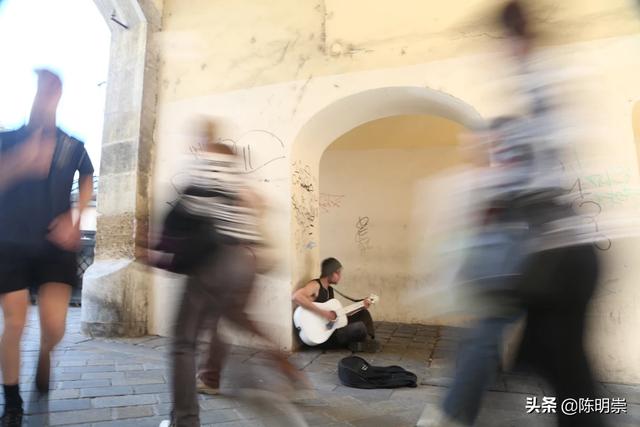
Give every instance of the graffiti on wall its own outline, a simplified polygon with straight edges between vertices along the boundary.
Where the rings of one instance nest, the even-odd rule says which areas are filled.
[[[640,194],[640,189],[632,184],[631,174],[627,170],[620,168],[609,168],[603,171],[596,172],[592,171],[587,172],[583,168],[578,155],[574,151],[574,162],[567,167],[563,165],[564,170],[571,173],[574,177],[567,191],[570,197],[573,209],[589,227],[596,240],[595,246],[602,251],[609,250],[612,246],[612,242],[600,225],[602,212],[606,209],[614,209],[618,207],[636,205]]]
[[[222,143],[230,146],[240,159],[240,166],[243,171],[248,174],[256,173],[271,164],[286,159],[284,142],[275,134],[267,130],[259,129],[255,129],[246,132],[236,139],[232,138],[226,138],[221,140]]]
[[[260,175],[260,178],[266,181],[272,180],[276,178],[265,170],[268,166],[286,158],[285,147],[284,143],[277,135],[270,131],[261,129],[255,129],[246,132],[237,138],[222,138],[219,142],[228,146],[238,155],[239,161],[240,171],[252,178],[259,178],[254,175]],[[170,182],[174,190],[175,195],[179,194],[180,190],[188,184],[189,177],[187,171],[181,169],[171,177]],[[190,145],[188,150],[191,159],[196,159],[200,147],[196,145]],[[175,200],[166,203],[173,205]]]
[[[369,232],[370,218],[367,216],[359,216],[356,222],[355,226],[356,230],[355,235],[355,240],[358,246],[361,255],[366,255],[367,252],[372,248],[371,244],[371,240]]]
[[[305,247],[309,249],[316,246],[308,243],[315,241],[315,236],[317,225],[319,200],[318,199],[318,183],[317,179],[313,174],[309,165],[299,161],[293,163],[292,174],[292,202],[293,216],[297,226],[295,232],[295,240],[297,249]]]
[[[322,213],[327,213],[334,209],[339,209],[342,205],[343,200],[346,195],[324,193],[320,193],[319,202],[320,209]]]

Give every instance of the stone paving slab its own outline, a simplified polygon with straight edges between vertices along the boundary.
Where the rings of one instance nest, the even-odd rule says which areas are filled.
[[[53,356],[52,389],[48,400],[38,400],[33,383],[38,354],[39,328],[36,310],[31,310],[25,333],[21,385],[27,414],[25,425],[29,426],[154,427],[167,417],[171,409],[172,396],[169,390],[168,349],[171,341],[164,337],[150,337],[115,339],[100,339],[83,336],[80,332],[80,309],[72,308],[69,312],[67,334]],[[393,427],[413,426],[427,404],[436,408],[443,398],[450,380],[452,364],[463,331],[458,328],[378,322],[377,328],[382,346],[382,352],[362,355],[374,365],[398,364],[418,374],[420,387],[389,390],[360,390],[342,386],[337,377],[337,361],[351,353],[344,350],[325,351],[310,349],[291,354],[290,361],[306,373],[314,389],[310,392],[298,392],[291,395],[294,405],[310,426]],[[222,396],[200,396],[202,425],[220,427],[253,427],[267,424],[278,425],[277,411],[251,405],[235,393],[238,387],[257,387],[281,394],[289,393],[278,373],[273,370],[266,354],[257,349],[232,346],[228,365],[223,373]],[[557,425],[552,415],[526,414],[525,407],[526,396],[553,395],[547,383],[538,378],[519,375],[500,375],[487,393],[478,423],[482,427],[536,427]],[[608,416],[611,426],[629,427],[640,425],[640,385],[601,384],[601,390],[605,396],[627,398],[629,414]]]

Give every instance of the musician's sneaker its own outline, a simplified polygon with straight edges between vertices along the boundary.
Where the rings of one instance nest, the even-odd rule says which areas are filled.
[[[201,378],[197,377],[196,380],[196,389],[198,393],[203,394],[212,395],[216,395],[220,393],[219,386],[218,384],[217,386],[206,384]]]

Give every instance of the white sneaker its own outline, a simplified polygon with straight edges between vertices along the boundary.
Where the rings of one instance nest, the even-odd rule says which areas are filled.
[[[416,424],[416,427],[465,427],[465,425],[450,418],[439,408],[441,407],[431,404],[427,404],[424,409],[419,419]]]
[[[171,420],[164,420],[160,423],[159,427],[171,427]]]

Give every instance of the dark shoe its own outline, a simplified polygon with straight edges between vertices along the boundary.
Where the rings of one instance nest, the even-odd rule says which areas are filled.
[[[38,364],[35,381],[37,391],[41,394],[45,394],[49,393],[50,389],[50,354],[44,355],[41,352],[38,360]]]
[[[381,346],[379,342],[375,340],[368,340],[363,343],[363,350],[361,351],[368,353],[375,353],[380,351],[381,350]]]
[[[355,342],[349,343],[348,348],[354,353],[358,352],[373,353],[380,351],[380,347],[381,347],[379,342],[375,340],[368,340],[361,342]]]
[[[352,342],[348,344],[348,349],[354,353],[358,352],[362,352],[362,342]]]
[[[22,427],[23,410],[21,408],[17,409],[11,409],[7,408],[4,413],[0,420],[0,426],[5,427]]]

